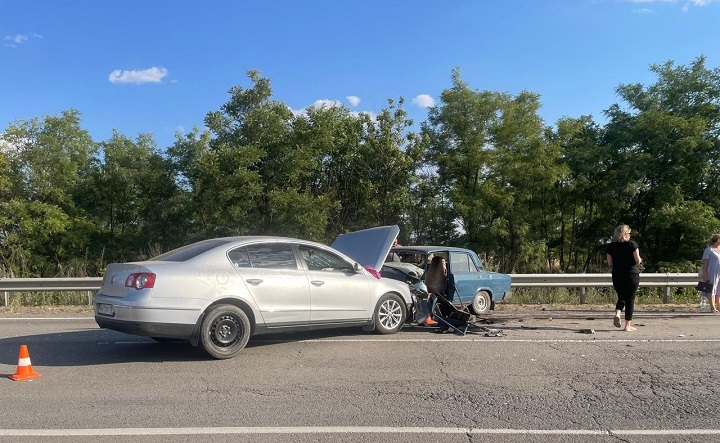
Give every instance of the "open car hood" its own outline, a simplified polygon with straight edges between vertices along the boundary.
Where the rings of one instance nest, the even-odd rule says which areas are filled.
[[[400,231],[397,225],[372,228],[356,231],[346,234],[342,234],[332,243],[331,247],[343,253],[364,266],[369,266],[379,271],[381,268],[392,246],[393,242],[397,237]]]

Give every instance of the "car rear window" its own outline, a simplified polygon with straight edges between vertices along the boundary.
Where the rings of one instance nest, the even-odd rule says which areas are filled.
[[[222,239],[213,239],[199,242],[178,248],[150,259],[152,261],[167,261],[182,262],[193,258],[216,247],[230,242],[230,240]]]

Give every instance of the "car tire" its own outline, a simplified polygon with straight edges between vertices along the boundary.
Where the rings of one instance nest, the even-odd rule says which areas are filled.
[[[474,314],[478,315],[486,313],[490,310],[492,302],[490,295],[487,291],[478,291],[474,298],[472,302],[471,308]]]
[[[382,334],[393,334],[398,332],[405,322],[406,314],[406,307],[402,298],[395,294],[385,294],[378,302],[375,308],[374,317],[375,332]]]
[[[251,324],[249,319],[245,312],[240,308],[233,305],[224,304],[211,307],[207,312],[203,320],[200,332],[200,342],[204,350],[211,356],[216,359],[226,359],[231,358],[238,354],[246,345],[250,337],[251,331]]]

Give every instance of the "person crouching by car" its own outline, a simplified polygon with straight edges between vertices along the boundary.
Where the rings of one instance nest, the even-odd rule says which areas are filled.
[[[717,313],[720,308],[720,287],[719,283],[720,277],[720,234],[713,234],[708,242],[708,245],[705,249],[702,258],[702,280],[712,283],[712,292],[702,294],[708,298],[711,312]]]
[[[435,294],[445,295],[447,287],[447,280],[448,276],[447,265],[445,258],[438,256],[434,256],[431,261],[427,271],[427,276],[425,282],[429,293],[431,297]],[[418,324],[428,326],[433,326],[437,325],[437,322],[429,315],[424,321]],[[430,300],[427,300],[428,304],[430,304]]]

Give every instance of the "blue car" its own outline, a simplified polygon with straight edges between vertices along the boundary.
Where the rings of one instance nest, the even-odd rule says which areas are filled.
[[[424,280],[431,292],[440,292],[457,307],[464,308],[477,315],[486,313],[494,308],[495,304],[509,298],[511,294],[511,277],[507,274],[486,271],[478,255],[469,249],[438,246],[396,246],[391,249],[380,271],[383,277],[403,281],[410,284],[420,279]],[[443,268],[438,274],[432,268],[441,263]]]

